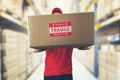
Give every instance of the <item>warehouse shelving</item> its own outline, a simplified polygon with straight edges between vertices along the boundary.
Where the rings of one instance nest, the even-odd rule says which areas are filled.
[[[20,26],[25,27],[25,23],[24,23],[21,21],[15,18],[6,12],[4,11],[0,11],[0,18],[2,18],[7,20],[15,24]]]
[[[3,80],[3,79],[10,80],[24,80],[36,69],[40,62],[39,62],[40,60],[38,59],[40,59],[38,55],[34,55],[32,49],[28,47],[28,46],[27,42],[28,43],[27,26],[26,28],[27,24],[24,22],[23,21],[23,16],[21,17],[16,16],[18,15],[14,15],[14,13],[8,11],[7,7],[3,7],[5,8],[3,9],[0,8],[0,39],[1,39],[0,46],[3,48],[1,49],[0,47],[0,53],[2,57],[1,58],[1,73],[2,71],[1,78]],[[23,10],[24,8],[29,6],[33,8],[32,9],[34,8],[34,12],[36,9],[30,2],[29,4],[24,0],[25,1],[22,7],[21,5],[21,7]],[[17,73],[14,75],[10,75],[14,72]],[[9,62],[12,60],[14,60],[13,62]],[[35,13],[38,14],[37,10]],[[28,2],[30,1],[32,0],[28,0]],[[13,50],[8,50],[11,49]],[[2,51],[2,55],[1,53]],[[8,55],[5,55],[6,54]],[[13,66],[15,67],[12,67]]]
[[[116,22],[120,21],[120,15],[115,15],[117,16],[114,16],[102,22],[96,24],[96,30],[98,30],[102,28],[105,28],[109,25],[111,25],[115,23]]]
[[[112,63],[112,60],[115,61],[113,60],[117,60],[117,58],[115,59],[115,56],[119,56],[116,54],[110,54],[110,53],[114,53],[114,52],[110,52],[110,49],[108,52],[104,52],[100,51],[101,46],[105,46],[104,45],[108,47],[109,45],[109,49],[111,47],[118,47],[119,50],[120,48],[119,49],[120,43],[120,14],[118,13],[120,10],[119,9],[116,10],[119,10],[117,13],[118,14],[115,14],[116,12],[113,11],[116,11],[115,9],[110,11],[108,10],[106,14],[103,16],[99,18],[102,18],[98,20],[97,17],[100,15],[97,15],[98,5],[99,1],[105,1],[103,0],[87,0],[90,1],[89,4],[88,3],[85,7],[82,3],[80,8],[82,9],[82,12],[86,12],[92,11],[93,13],[93,9],[94,7],[95,17],[95,35],[94,33],[95,37],[95,43],[94,48],[95,46],[94,50],[95,48],[94,52],[95,50],[94,55],[94,71],[93,69],[94,75],[95,77],[100,79],[101,80],[105,80],[107,79],[103,79],[102,76],[106,76],[106,75],[111,74],[109,73],[113,70],[112,69],[108,71],[106,73],[108,72],[108,74],[100,73],[102,72],[101,67],[101,63],[99,66],[99,62],[103,61],[102,60],[102,56],[103,57],[105,58],[106,59],[111,57],[109,56],[113,56],[113,59],[112,59],[107,61],[109,61],[109,64],[107,64],[108,69],[109,68],[113,65],[109,65],[111,60]],[[104,57],[105,56],[106,55],[101,53],[108,53],[106,56],[107,57]],[[118,7],[117,3],[116,5],[114,4],[115,7],[117,4],[117,8]],[[90,69],[89,65],[88,67],[87,65],[88,69]],[[109,77],[109,80],[110,80],[110,75],[109,75],[108,79]],[[112,1],[108,0],[109,2],[113,1],[111,0]],[[117,50],[115,53],[118,53]],[[120,73],[116,73],[119,75]],[[107,5],[108,3],[106,0]],[[104,8],[102,8],[103,10],[104,11]],[[79,1],[81,2],[83,0]],[[100,6],[102,5],[101,3]],[[81,8],[82,7],[83,5],[83,8]],[[110,6],[109,9],[111,8]],[[111,49],[114,50],[116,49]],[[115,0],[117,1],[119,0]],[[106,4],[105,6],[107,6]],[[104,14],[104,12],[102,13]],[[88,62],[90,62],[89,60]],[[114,76],[116,76],[115,74]],[[111,79],[113,80],[113,78]],[[117,79],[119,80],[119,78]],[[116,80],[115,78],[114,80]],[[83,10],[84,8],[84,11]],[[108,13],[109,12],[111,13]],[[117,61],[116,62],[117,64]]]
[[[120,15],[115,15],[117,16],[114,16],[111,18],[101,23],[101,27],[103,27],[107,25],[111,24],[115,22],[120,21]]]
[[[8,55],[9,56],[4,56],[4,54],[8,52],[7,50],[7,52],[3,52],[8,48],[6,47],[5,49],[5,46],[9,46],[8,45],[12,47],[10,48],[10,47],[7,49],[13,49],[15,48],[15,50],[10,51],[12,50],[8,51],[11,53],[11,52],[15,54],[15,56],[13,58],[14,59],[17,54],[17,52],[15,52],[17,48],[16,46],[16,48],[12,45],[17,45],[16,39],[17,41],[17,35],[14,39],[11,37],[15,37],[13,36],[18,34],[19,32],[20,34],[20,31],[26,35],[26,31],[27,31],[24,24],[23,25],[22,21],[16,18],[10,14],[6,12],[1,10],[0,13],[0,21],[1,35],[0,33],[1,37],[1,45],[2,49],[0,51],[2,52],[1,57],[1,65],[2,63],[1,68],[1,73],[2,71],[1,78],[3,80],[5,78],[7,71],[5,73],[5,70],[8,69],[7,66],[9,65],[9,66],[17,63],[15,62],[17,61],[13,61],[13,63],[7,64],[6,64],[9,59],[11,59],[13,55],[10,54]],[[13,72],[11,71],[11,72],[9,71],[11,70],[14,69],[14,71],[17,67],[16,64],[13,68],[9,68],[10,70],[9,70],[8,70],[9,72],[8,74],[10,74]],[[6,32],[10,31],[10,34],[9,33]],[[9,36],[7,37],[8,33],[9,34]],[[10,76],[7,78],[10,79]],[[11,34],[14,32],[15,34]],[[13,39],[15,41],[12,41]],[[16,73],[17,76],[18,73]],[[19,71],[15,71],[17,72]],[[7,42],[8,41],[10,42]],[[9,55],[12,55],[10,56]],[[6,63],[5,62],[6,60]]]
[[[100,33],[102,32],[102,34],[107,33],[109,29],[109,33],[111,31],[111,34],[108,35],[113,35],[113,37],[115,37],[115,34],[118,34],[118,36],[116,36],[116,37],[119,37],[117,38],[118,40],[111,40],[111,43],[113,43],[113,44],[115,43],[116,44],[118,43],[119,44],[120,41],[120,37],[119,34],[120,34],[120,15],[117,15],[110,18],[108,20],[106,20],[100,23],[100,25],[98,29],[98,31]],[[113,28],[119,28],[115,30]],[[103,33],[104,30],[104,33]],[[114,33],[116,33],[114,34]],[[114,30],[114,31],[113,30]],[[112,33],[113,33],[113,34]],[[106,36],[107,37],[107,36]]]
[[[120,16],[119,12],[116,16],[114,13],[114,9],[111,13],[108,13],[113,15],[108,17],[108,15],[106,15],[106,18],[101,21],[98,21],[95,28],[96,28],[96,30],[98,34],[98,42],[99,50],[98,48],[99,57],[98,55],[99,61],[98,59],[99,65],[99,79],[102,80],[107,80],[107,79],[111,80],[115,79],[113,80],[119,80],[120,77],[118,76],[120,73],[118,72],[119,70],[118,71],[119,67],[119,63],[118,59],[120,58],[119,55],[120,47],[119,49],[120,45]],[[111,64],[115,63],[114,64],[114,65]],[[111,74],[114,73],[116,74]]]

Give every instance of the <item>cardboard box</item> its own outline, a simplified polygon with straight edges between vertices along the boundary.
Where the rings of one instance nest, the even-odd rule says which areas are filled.
[[[29,16],[28,19],[28,25],[29,41],[29,46],[32,48],[49,48],[66,47],[82,47],[95,44],[94,43],[94,13],[90,12],[88,13],[78,13],[66,14],[50,15],[43,15]]]

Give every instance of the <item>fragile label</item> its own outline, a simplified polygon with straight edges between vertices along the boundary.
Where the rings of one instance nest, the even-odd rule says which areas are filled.
[[[68,36],[72,35],[72,33],[71,22],[60,22],[56,23],[50,23],[49,26],[50,35],[51,37],[60,36]]]

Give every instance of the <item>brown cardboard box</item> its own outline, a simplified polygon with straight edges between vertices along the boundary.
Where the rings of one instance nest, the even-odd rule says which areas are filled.
[[[94,13],[90,12],[88,13],[78,13],[66,14],[50,15],[45,15],[29,16],[28,19],[28,23],[29,39],[29,46],[32,48],[45,48],[68,47],[82,47],[95,44],[94,43]]]

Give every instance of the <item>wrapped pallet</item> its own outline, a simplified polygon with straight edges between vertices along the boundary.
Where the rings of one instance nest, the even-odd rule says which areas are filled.
[[[18,69],[19,71],[18,64],[18,55],[17,51],[18,53],[17,48],[17,33],[16,35],[17,32],[13,30],[5,29],[3,29],[2,32],[2,48],[3,54],[2,52],[3,56],[2,55],[3,59],[3,63],[4,67],[3,68],[4,73],[3,74],[3,78],[6,80],[15,80],[15,78],[18,78]],[[15,73],[17,74],[14,74]]]
[[[27,64],[26,60],[27,48],[27,39],[26,34],[22,33],[23,32],[19,32],[17,33],[18,43],[18,58],[19,72],[19,80],[25,80],[27,76]]]
[[[119,80],[119,61],[118,61],[120,57],[120,53],[116,52],[106,51],[100,51],[99,54],[99,79],[102,80]]]

